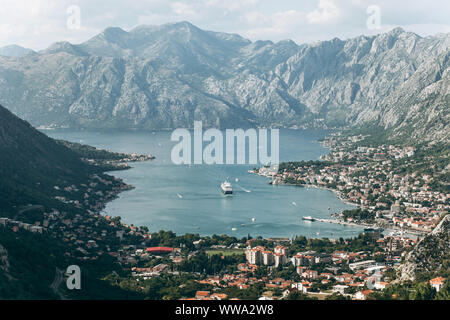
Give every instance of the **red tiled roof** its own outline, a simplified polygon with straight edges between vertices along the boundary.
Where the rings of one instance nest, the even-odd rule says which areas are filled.
[[[169,253],[173,252],[173,248],[167,247],[151,247],[146,249],[146,252],[153,253]]]

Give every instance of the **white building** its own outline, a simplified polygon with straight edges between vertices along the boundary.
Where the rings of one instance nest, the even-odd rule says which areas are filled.
[[[339,293],[343,295],[345,293],[345,289],[349,288],[349,286],[345,285],[341,285],[340,284],[333,286],[333,287],[332,291],[335,292]]]
[[[251,264],[258,265],[263,263],[263,256],[262,252],[265,251],[265,248],[260,246],[259,246],[246,250],[246,255],[247,261]]]
[[[269,266],[275,265],[274,264],[274,256],[272,252],[270,251],[263,251],[262,254],[263,264]]]
[[[275,253],[274,256],[274,263],[275,267],[277,267],[281,265],[285,265],[287,262],[287,257],[283,254],[279,253]]]
[[[365,260],[367,261],[363,261],[352,263],[349,264],[349,267],[352,271],[355,270],[363,269],[371,266],[375,264],[377,262],[374,260]]]

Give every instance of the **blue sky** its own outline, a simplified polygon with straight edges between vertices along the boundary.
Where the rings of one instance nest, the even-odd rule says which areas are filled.
[[[77,43],[83,42],[110,26],[116,26],[128,30],[140,24],[160,24],[181,21],[189,21],[201,28],[209,30],[237,33],[252,40],[274,40],[292,39],[298,43],[306,43],[338,37],[344,39],[364,34],[369,35],[387,31],[398,26],[425,36],[443,32],[450,32],[450,1],[442,0],[270,0],[103,0],[1,0],[0,11],[2,18],[0,22],[0,46],[14,43],[37,50],[47,48],[51,43],[62,40]],[[379,25],[372,22],[379,21]]]

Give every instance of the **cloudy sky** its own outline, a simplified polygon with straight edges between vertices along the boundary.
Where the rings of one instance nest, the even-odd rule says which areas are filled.
[[[78,43],[85,41],[109,26],[114,26],[129,30],[140,24],[154,25],[179,21],[188,21],[203,29],[234,33],[238,33],[252,40],[274,40],[292,39],[298,43],[305,43],[337,37],[344,39],[364,34],[371,35],[389,30],[398,26],[424,36],[444,32],[450,32],[450,1],[446,0],[265,0],[99,0],[0,0],[0,47],[9,44],[17,44],[37,50],[46,48],[54,42],[63,40]]]

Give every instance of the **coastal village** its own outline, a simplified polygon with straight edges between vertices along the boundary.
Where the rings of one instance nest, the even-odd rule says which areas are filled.
[[[433,175],[414,171],[401,170],[407,168],[412,168],[416,160],[412,159],[416,151],[415,147],[396,147],[392,145],[384,145],[377,147],[351,147],[364,138],[360,136],[352,136],[338,139],[332,138],[325,141],[324,145],[331,148],[331,152],[321,158],[322,161],[298,163],[290,163],[280,167],[279,171],[267,167],[259,169],[256,173],[270,178],[272,184],[277,185],[287,184],[300,186],[326,188],[336,193],[342,201],[356,205],[361,209],[369,212],[364,219],[357,215],[346,217],[342,214],[336,213],[335,219],[326,219],[321,221],[335,223],[358,224],[366,226],[387,228],[392,230],[396,230],[399,235],[407,232],[417,235],[422,235],[428,233],[436,226],[443,214],[447,213],[450,208],[450,196],[448,183],[437,190],[431,186],[439,182],[438,174]],[[450,164],[447,164],[442,175],[449,175]]]
[[[151,280],[186,277],[195,289],[190,295],[158,296],[158,298],[172,298],[194,300],[228,300],[249,298],[263,300],[293,299],[299,295],[312,299],[322,300],[332,298],[366,300],[388,288],[395,279],[396,267],[423,236],[432,230],[449,210],[449,194],[431,189],[434,176],[414,173],[393,173],[393,162],[413,157],[416,149],[385,146],[374,148],[358,148],[352,151],[342,151],[335,139],[324,142],[333,150],[319,162],[283,164],[277,172],[265,167],[255,172],[270,178],[270,183],[278,185],[287,184],[327,188],[338,193],[342,200],[359,205],[359,211],[354,214],[333,213],[332,217],[319,222],[363,224],[367,229],[356,239],[308,239],[304,237],[277,239],[218,237],[201,237],[197,235],[178,236],[169,232],[150,232],[147,227],[139,227],[122,223],[119,217],[102,216],[101,212],[106,202],[115,198],[119,192],[132,188],[119,179],[106,175],[94,174],[86,184],[54,187],[55,191],[61,191],[61,195],[54,197],[61,202],[81,210],[77,213],[56,209],[44,213],[39,221],[26,223],[10,218],[0,218],[0,225],[16,232],[23,230],[41,234],[49,234],[64,241],[67,248],[66,257],[82,261],[94,261],[106,256],[113,258],[128,275],[124,281],[133,281],[136,290],[144,290]],[[444,285],[446,277],[437,276],[428,282],[437,293]],[[40,210],[32,205],[22,210]],[[215,266],[206,270],[214,259]],[[136,155],[134,159],[149,160]],[[182,289],[185,284],[180,284],[175,290]],[[369,214],[362,215],[362,209]]]

